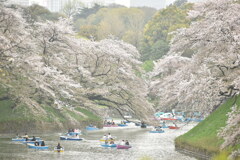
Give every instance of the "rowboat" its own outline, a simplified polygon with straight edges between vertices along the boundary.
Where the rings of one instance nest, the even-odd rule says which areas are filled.
[[[34,144],[35,142],[39,142],[41,145],[42,140],[37,140],[35,141],[22,141],[22,143],[27,144]]]
[[[12,141],[26,141],[26,138],[12,138]],[[36,137],[36,140],[41,140],[41,138],[40,137]],[[28,141],[31,141],[32,139],[33,138],[28,138]]]
[[[117,148],[118,149],[128,149],[132,147],[129,145],[119,145],[118,143]]]
[[[117,145],[115,144],[101,144],[102,147],[117,147]]]
[[[127,126],[129,125],[123,124],[118,124],[118,126],[123,127]]]
[[[162,120],[177,120],[177,118],[159,118]]]
[[[87,126],[85,129],[88,131],[99,130],[99,128]]]
[[[65,140],[76,141],[80,141],[84,139],[84,138],[73,137],[61,136],[60,135],[60,140]]]
[[[64,152],[64,148],[63,147],[59,149],[58,150],[56,146],[54,149],[54,152]]]
[[[160,131],[149,131],[149,133],[164,133],[166,131],[162,130]]]
[[[180,127],[173,126],[169,126],[169,129],[179,129]]]
[[[40,150],[44,150],[50,148],[47,146],[36,146],[33,144],[27,144],[28,148],[36,149]]]
[[[113,139],[105,139],[107,140],[103,139],[100,139],[100,142],[104,142],[108,141],[106,142],[115,141],[116,137],[111,138]]]

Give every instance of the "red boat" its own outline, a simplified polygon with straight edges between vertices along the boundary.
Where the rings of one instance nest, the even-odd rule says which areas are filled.
[[[179,129],[181,127],[169,126],[169,129]]]
[[[119,145],[118,143],[117,148],[118,149],[128,149],[132,147],[129,145]]]
[[[161,118],[161,120],[178,120],[175,118]]]

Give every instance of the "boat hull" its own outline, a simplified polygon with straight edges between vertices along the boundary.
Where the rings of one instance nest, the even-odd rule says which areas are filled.
[[[117,145],[117,149],[128,149],[132,147],[129,145]]]
[[[64,140],[75,141],[80,141],[84,139],[82,138],[75,138],[63,136],[60,136],[60,140]]]
[[[113,148],[118,146],[115,144],[101,144],[102,147],[112,147]]]
[[[28,148],[41,150],[45,150],[49,148],[48,146],[36,146],[32,144],[28,144]]]
[[[164,133],[163,129],[162,131],[149,131],[149,133]]]
[[[89,127],[89,126],[85,128],[88,132],[89,131],[99,130],[99,128],[93,127]]]
[[[118,126],[123,127],[129,126],[125,124],[118,124]]]
[[[169,129],[179,129],[181,127],[169,126]]]
[[[64,148],[59,149],[58,150],[56,146],[54,149],[54,152],[64,152]]]

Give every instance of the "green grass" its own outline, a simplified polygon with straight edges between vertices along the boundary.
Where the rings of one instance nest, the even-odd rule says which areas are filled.
[[[47,113],[47,115],[39,116],[38,114],[38,120],[44,120],[48,122],[53,122],[57,120],[61,122],[66,122],[67,120],[67,119],[61,111],[53,107],[45,105],[46,106],[42,106],[43,108]]]
[[[227,102],[222,105],[203,121],[201,122],[195,127],[185,134],[177,138],[175,141],[176,144],[181,146],[182,145],[192,146],[192,147],[200,149],[205,150],[212,153],[218,153],[219,151],[220,146],[223,142],[223,139],[219,139],[217,136],[217,132],[221,129],[220,128],[225,126],[226,125],[226,121],[228,117],[226,115],[230,110],[231,112],[231,108],[235,100],[235,98],[238,98],[236,102],[239,107],[240,105],[240,96],[237,97],[228,100]]]
[[[85,109],[81,108],[75,108],[76,110],[86,115],[87,117],[88,115],[88,119],[99,121],[100,119],[101,121],[100,117],[97,116],[91,112]]]
[[[142,65],[142,67],[146,72],[150,72],[153,71],[154,65],[153,61],[149,60],[145,61]]]

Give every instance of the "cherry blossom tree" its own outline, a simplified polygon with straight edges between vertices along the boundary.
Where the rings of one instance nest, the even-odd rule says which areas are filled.
[[[217,106],[222,103],[225,99],[233,96],[239,93],[239,77],[240,59],[239,55],[240,31],[238,26],[240,21],[238,14],[240,6],[238,2],[230,0],[225,1],[221,0],[216,1],[209,1],[204,3],[200,3],[194,7],[194,10],[189,12],[189,18],[196,19],[189,28],[180,29],[174,39],[173,39],[171,48],[167,56],[157,62],[157,67],[152,75],[162,75],[161,79],[156,79],[153,83],[152,89],[156,91],[156,89],[161,102],[160,107],[186,107],[186,109],[191,109],[204,111],[208,112],[213,110]],[[187,51],[191,53],[187,63],[181,63]],[[174,61],[169,56],[174,56],[176,57]],[[178,68],[174,66],[179,66],[179,64],[184,64]],[[155,90],[155,84],[159,85]],[[168,66],[165,64],[171,64]],[[167,72],[163,74],[165,70]]]
[[[155,69],[150,75],[153,81],[151,83],[149,94],[158,98],[159,100],[158,107],[162,109],[170,109],[174,108],[186,111],[200,111],[208,114],[214,110],[227,99],[235,96],[240,93],[240,44],[240,16],[239,18],[240,5],[239,1],[233,0],[210,0],[205,2],[196,4],[193,10],[189,12],[189,17],[193,21],[189,28],[180,29],[176,33],[176,35],[172,41],[171,47],[168,55],[157,61]],[[225,140],[222,146],[222,148],[234,145],[239,143],[239,106],[234,105],[231,112],[228,115],[228,120],[225,128],[219,132],[219,136]],[[234,151],[233,156],[239,155],[239,151]]]
[[[37,110],[43,112],[45,111],[41,106],[42,101],[36,101],[33,96],[39,96],[46,101],[53,107],[60,109],[64,107],[73,109],[80,106],[92,111],[98,115],[105,114],[100,112],[99,105],[103,105],[123,116],[124,114],[129,113],[141,119],[146,120],[151,116],[154,110],[152,106],[147,100],[147,83],[139,76],[143,72],[140,66],[141,62],[138,59],[140,56],[136,48],[122,41],[112,38],[103,40],[99,42],[90,41],[76,38],[72,28],[70,20],[62,18],[55,22],[48,21],[43,23],[37,22],[29,24],[21,15],[17,8],[7,8],[2,5],[1,10],[2,17],[0,23],[1,29],[0,38],[4,45],[0,47],[1,55],[6,55],[14,59],[14,63],[7,65],[13,67],[9,75],[15,77],[14,87],[12,82],[5,85],[12,86],[12,91],[19,99],[23,103],[28,105],[32,111]],[[21,88],[21,94],[17,94],[17,88]],[[19,80],[19,77],[24,77],[24,80]],[[0,60],[0,65],[5,61]]]

